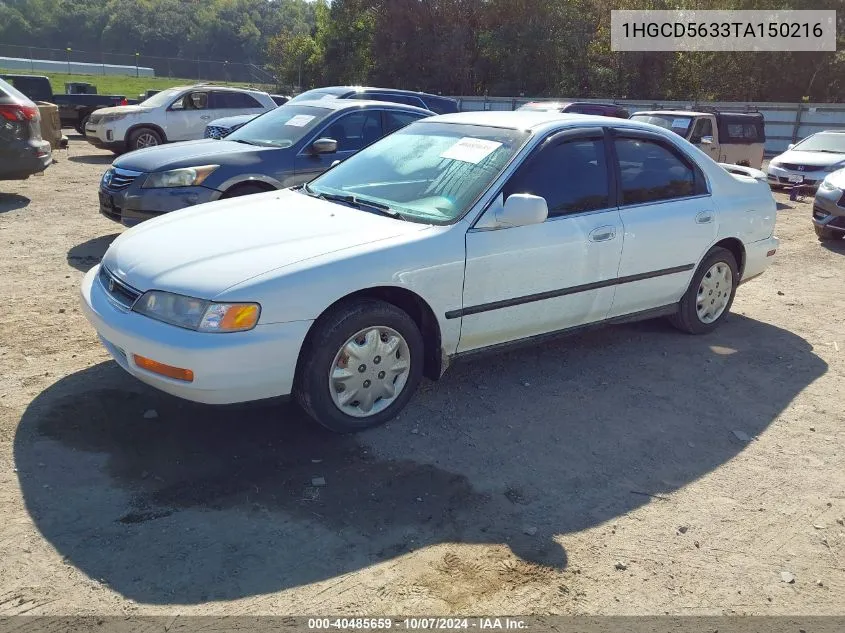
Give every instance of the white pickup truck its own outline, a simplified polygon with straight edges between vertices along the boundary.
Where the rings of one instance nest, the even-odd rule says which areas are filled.
[[[765,137],[764,117],[759,113],[702,112],[675,110],[637,111],[630,119],[654,124],[673,131],[698,147],[718,163],[735,164],[760,169],[763,161]]]

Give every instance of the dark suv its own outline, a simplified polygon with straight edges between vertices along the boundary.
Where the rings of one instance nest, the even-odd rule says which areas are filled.
[[[459,112],[458,103],[455,99],[426,93],[395,89],[345,86],[334,86],[309,90],[291,99],[288,103],[295,103],[301,101],[312,101],[324,98],[356,99],[398,103],[422,108],[438,114],[446,114]]]
[[[52,163],[51,144],[41,138],[40,114],[37,106],[23,94],[0,78],[0,180],[23,180],[36,173],[43,171]]]
[[[628,111],[623,107],[616,104],[608,103],[574,102],[558,102],[551,101],[547,102],[533,102],[525,104],[517,109],[519,110],[540,111],[556,111],[564,113],[572,113],[604,116],[627,119],[630,116]]]

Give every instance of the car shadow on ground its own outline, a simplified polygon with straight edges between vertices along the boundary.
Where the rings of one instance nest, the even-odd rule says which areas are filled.
[[[614,519],[698,479],[732,459],[748,445],[734,433],[759,436],[797,394],[828,370],[806,341],[786,330],[734,315],[715,334],[696,337],[679,334],[660,321],[616,327],[455,365],[438,383],[425,382],[407,410],[387,426],[353,436],[338,436],[319,429],[291,405],[208,407],[185,402],[145,387],[109,361],[71,375],[41,393],[24,412],[14,439],[14,457],[26,506],[41,533],[66,561],[125,596],[148,604],[189,604],[263,594],[332,578],[438,543],[504,544],[525,564],[562,568],[570,562],[557,537]]]
[[[828,240],[820,241],[820,244],[826,249],[832,252],[841,254],[845,254],[845,239],[840,239],[838,240]]]
[[[24,208],[30,204],[31,200],[27,197],[16,194],[8,194],[0,192],[0,214]]]
[[[110,245],[120,234],[116,233],[89,240],[73,247],[67,252],[67,260],[69,265],[83,272],[86,272],[99,263]]]
[[[117,158],[113,155],[104,155],[99,154],[95,155],[76,155],[67,157],[69,161],[77,163],[97,165],[109,165]]]

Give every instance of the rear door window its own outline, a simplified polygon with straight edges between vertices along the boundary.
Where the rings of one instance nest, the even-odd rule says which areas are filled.
[[[620,171],[622,205],[640,204],[668,200],[706,193],[706,184],[700,171],[691,164],[690,160],[666,144],[655,140],[643,138],[616,138],[615,145]]]

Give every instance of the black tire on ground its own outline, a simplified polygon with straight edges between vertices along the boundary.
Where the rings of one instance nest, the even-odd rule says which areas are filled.
[[[161,136],[155,129],[143,127],[135,130],[130,134],[127,149],[130,151],[160,145],[164,142]]]
[[[88,121],[91,115],[86,115],[79,123],[77,127],[75,128],[78,133],[84,137],[87,135],[85,129]]]
[[[835,240],[842,239],[845,234],[841,232],[835,231],[825,227],[814,225],[815,232],[820,242],[821,241],[830,241]]]
[[[339,305],[329,313],[320,317],[302,350],[294,390],[295,399],[310,417],[328,429],[338,433],[351,433],[382,424],[396,416],[407,404],[413,396],[422,377],[424,349],[423,338],[415,322],[403,311],[389,303],[370,299],[356,299]],[[368,327],[388,327],[396,331],[405,339],[410,355],[410,367],[407,381],[402,391],[388,407],[368,417],[357,417],[346,414],[335,405],[330,393],[329,372],[336,355],[349,338]]]
[[[226,191],[222,197],[225,198],[230,198],[243,196],[266,192],[270,190],[267,187],[256,184],[241,184],[233,187]]]
[[[702,334],[710,332],[719,326],[729,312],[734,299],[739,280],[738,265],[732,252],[722,247],[714,247],[706,255],[696,271],[686,292],[680,301],[678,313],[670,317],[671,324],[682,331],[692,334]],[[712,267],[721,262],[730,268],[732,279],[732,285],[728,302],[720,316],[710,323],[705,323],[699,318],[697,309],[698,297],[698,291],[703,279],[708,273]]]

